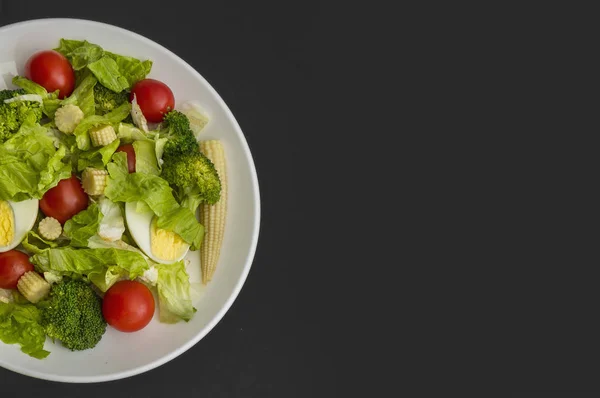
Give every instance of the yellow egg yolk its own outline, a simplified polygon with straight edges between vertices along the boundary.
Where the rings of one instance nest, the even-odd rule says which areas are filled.
[[[185,241],[176,233],[159,228],[156,227],[156,218],[153,218],[151,225],[151,248],[153,255],[162,260],[167,261],[174,261],[182,255],[188,247]]]
[[[14,237],[14,217],[12,209],[9,203],[5,201],[0,201],[0,246],[7,246],[13,241]]]

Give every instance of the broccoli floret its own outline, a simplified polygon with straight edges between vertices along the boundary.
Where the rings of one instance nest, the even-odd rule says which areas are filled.
[[[161,177],[177,188],[180,198],[191,193],[200,197],[202,201],[212,204],[216,203],[220,198],[221,184],[218,174],[212,162],[200,152],[198,143],[190,127],[189,118],[179,111],[172,111],[165,115],[161,132],[161,136],[169,139],[164,147],[162,172]]]
[[[0,91],[0,143],[6,140],[16,133],[25,120],[29,118],[36,123],[40,121],[42,117],[42,110],[38,101],[17,101],[9,103],[5,103],[4,100],[26,94],[22,88],[18,90],[4,90]]]
[[[24,89],[18,89],[16,90],[1,90],[0,93],[0,102],[4,103],[4,100],[12,98],[21,95],[25,95],[26,93]]]
[[[162,125],[167,127],[161,131],[161,136],[168,138],[170,140],[165,144],[164,151],[165,156],[180,156],[188,153],[199,152],[199,148],[198,143],[190,127],[189,120],[186,115],[178,111],[171,111],[165,115]]]
[[[124,103],[129,101],[129,92],[124,91],[117,93],[107,88],[98,82],[94,87],[94,96],[96,115],[103,115],[113,110]]]
[[[179,156],[171,157],[172,156],[163,157],[164,162],[161,177],[178,188],[180,198],[188,193],[197,193],[205,203],[215,204],[220,199],[221,186],[221,182],[217,172],[213,163],[204,155],[200,151],[196,151]]]
[[[51,338],[60,340],[64,346],[72,350],[85,350],[95,347],[105,332],[107,325],[102,314],[102,301],[90,285],[82,281],[71,279],[64,279],[63,281],[52,285],[52,289],[49,298],[40,305],[42,312],[42,324],[47,335]]]

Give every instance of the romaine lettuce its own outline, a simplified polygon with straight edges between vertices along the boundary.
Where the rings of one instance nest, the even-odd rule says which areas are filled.
[[[176,323],[180,318],[186,321],[190,320],[196,311],[192,304],[191,298],[189,277],[186,271],[183,260],[173,264],[165,265],[162,264],[158,266],[158,273],[157,288],[159,296],[159,311],[160,321],[164,323]]]
[[[142,201],[158,216],[157,225],[161,228],[177,233],[187,243],[191,245],[192,250],[196,250],[200,247],[204,234],[204,228],[197,220],[194,214],[189,209],[179,205],[173,195],[172,190],[167,181],[155,175],[142,173],[128,173],[127,164],[127,157],[125,153],[114,153],[112,162],[107,165],[109,174],[105,196],[114,202],[127,202]]]
[[[7,344],[19,344],[21,347],[21,351],[35,358],[40,359],[46,358],[51,352],[44,350],[44,344],[46,340],[46,335],[44,329],[41,325],[41,316],[39,311],[34,305],[30,304],[6,303],[0,301],[0,340]]]
[[[46,191],[57,185],[60,180],[71,177],[71,163],[62,163],[66,153],[66,148],[58,142],[50,130],[37,124],[26,121],[15,135],[0,145],[0,200],[7,200],[20,201],[32,198],[41,198]]]

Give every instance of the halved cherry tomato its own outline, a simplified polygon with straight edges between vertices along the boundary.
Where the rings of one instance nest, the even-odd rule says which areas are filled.
[[[175,105],[175,101],[173,93],[167,85],[157,80],[151,79],[145,79],[136,83],[132,88],[129,101],[133,101],[134,95],[147,121],[155,123],[161,122],[165,114],[174,109]]]
[[[29,256],[17,250],[10,250],[6,252],[0,253],[0,288],[7,289],[16,289],[18,281],[24,273],[34,270],[34,266],[29,262]]]
[[[59,98],[64,98],[68,96],[73,92],[75,85],[75,75],[72,67],[67,58],[61,54],[53,50],[47,50],[38,52],[31,56],[28,60],[25,66],[25,76],[29,79],[42,86],[49,92],[53,92],[59,89]]]
[[[88,196],[83,189],[81,183],[74,174],[70,178],[61,180],[56,187],[49,190],[45,193],[40,201],[40,207],[46,216],[55,218],[62,224],[81,211],[85,210],[88,206]]]
[[[127,144],[119,146],[116,152],[124,152],[127,154],[128,168],[129,173],[135,173],[136,169],[136,160],[134,148],[132,144]]]
[[[145,285],[137,281],[125,280],[116,283],[107,291],[103,299],[102,309],[104,318],[109,325],[122,332],[134,332],[143,329],[152,319],[155,309],[155,303],[153,295]]]

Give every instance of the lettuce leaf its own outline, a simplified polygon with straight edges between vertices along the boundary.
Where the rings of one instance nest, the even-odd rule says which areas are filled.
[[[193,306],[191,298],[189,277],[186,271],[183,260],[176,263],[165,265],[162,264],[158,266],[158,274],[157,287],[159,298],[159,318],[162,323],[175,323],[181,319],[187,322],[191,319],[196,310]]]
[[[114,266],[109,266],[102,272],[93,273],[89,275],[88,279],[103,292],[108,291],[117,281],[128,279],[129,274],[126,270],[118,266],[112,265]]]
[[[100,222],[98,230],[98,234],[103,240],[116,241],[121,239],[126,229],[121,207],[104,196],[99,199],[98,204],[100,212],[103,216]]]
[[[48,93],[46,89],[42,86],[24,77],[20,76],[16,76],[12,79],[13,84],[25,90],[26,93],[40,95],[43,99],[47,97]]]
[[[125,153],[114,153],[113,161],[107,165],[109,175],[104,195],[114,202],[130,202],[139,201],[143,202],[158,216],[157,225],[161,228],[177,233],[187,243],[191,245],[192,250],[199,248],[204,235],[204,228],[197,220],[194,214],[188,208],[182,207],[178,204],[167,181],[156,175],[141,173],[128,173],[127,164],[127,158]]]
[[[155,146],[154,142],[146,140],[139,140],[133,142],[133,146],[135,154],[136,164],[136,172],[154,175],[158,176],[160,172],[157,161],[155,150]]]
[[[86,117],[89,116],[95,115],[94,87],[98,81],[94,76],[90,74],[84,78],[69,97],[60,102],[60,106],[64,106],[69,104],[76,105],[80,108]],[[53,118],[53,115],[49,116]]]
[[[31,229],[25,236],[21,243],[26,250],[31,253],[36,254],[42,253],[46,249],[59,247],[62,243],[63,246],[69,242],[67,241],[49,241],[43,238],[38,234]]]
[[[41,315],[38,309],[32,304],[26,304],[8,303],[0,302],[0,340],[7,344],[19,344],[21,347],[21,351],[35,358],[40,359],[46,358],[51,352],[44,350],[44,344],[46,340],[46,335],[44,329],[41,325]]]
[[[60,180],[70,178],[72,173],[72,168],[70,163],[63,163],[67,151],[65,145],[60,145],[57,151],[50,158],[45,168],[40,171],[38,187],[38,192],[43,193],[56,186]]]
[[[63,229],[65,236],[71,240],[71,246],[83,248],[88,246],[88,239],[97,234],[103,215],[99,210],[97,203],[92,203],[88,208],[78,213],[66,222]]]
[[[57,185],[60,180],[71,176],[71,163],[63,163],[63,158],[66,153],[66,149],[54,136],[50,130],[37,124],[26,121],[18,132],[0,146],[0,200],[22,201],[31,198],[41,198],[46,191]]]
[[[151,139],[148,135],[141,130],[134,126],[128,123],[120,123],[117,130],[117,136],[123,143],[127,144],[137,140],[146,140]]]
[[[112,125],[116,127],[120,122],[129,116],[131,109],[131,104],[127,102],[121,105],[110,112],[102,116],[98,115],[94,115],[84,118],[78,125],[74,131],[74,134],[76,138],[77,146],[80,150],[87,151],[90,147],[90,138],[88,132],[91,128],[103,125]]]
[[[102,169],[110,162],[112,156],[118,148],[120,144],[120,140],[117,139],[111,143],[105,146],[96,149],[83,152],[80,153],[78,158],[77,169],[79,171],[83,171],[87,167]]]
[[[71,40],[61,39],[59,47],[54,49],[69,59],[71,64],[75,70],[80,70],[86,67],[90,63],[94,62],[101,58],[104,54],[104,50],[100,46],[84,41]]]
[[[104,86],[116,92],[131,88],[136,82],[143,79],[150,73],[153,63],[149,60],[142,61],[133,57],[125,56],[105,51],[98,45],[84,41],[61,39],[59,47],[54,49],[67,57],[77,72],[87,67],[91,71]]]
[[[104,55],[102,58],[88,65],[88,67],[97,78],[100,83],[111,90],[118,93],[130,87],[128,80],[120,74],[119,67],[114,59]]]
[[[79,278],[86,276],[92,282],[97,281],[100,279],[106,280],[106,274],[110,267],[116,266],[122,269],[131,280],[142,275],[149,266],[143,255],[134,251],[117,249],[118,248],[89,248],[79,249],[67,246],[68,247],[53,248],[47,249],[33,255],[30,260],[36,267],[39,271],[46,272],[51,271],[57,274],[74,278]],[[112,268],[112,273],[116,268]]]
[[[109,52],[105,52],[105,54],[114,60],[118,67],[120,73],[129,83],[129,88],[133,86],[137,82],[144,79],[150,72],[152,68],[153,62],[150,60],[141,61],[135,58],[120,55]]]

